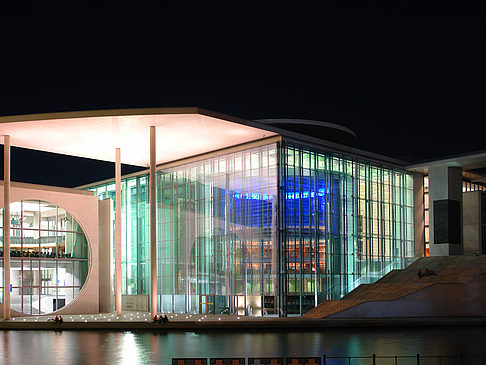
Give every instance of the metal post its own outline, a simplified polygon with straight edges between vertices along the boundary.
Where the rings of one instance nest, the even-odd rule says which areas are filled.
[[[150,177],[149,181],[150,189],[150,229],[151,275],[151,315],[153,319],[157,312],[157,260],[156,237],[156,164],[156,126],[150,126]]]
[[[4,222],[4,243],[3,247],[4,257],[4,289],[3,293],[4,295],[3,306],[4,312],[3,317],[6,321],[10,319],[10,136],[6,135],[4,137],[4,213],[3,218]]]
[[[326,354],[324,354],[323,357],[323,365],[326,365]]]
[[[418,354],[416,355],[417,361],[417,365],[421,364],[420,363],[420,354]]]
[[[115,245],[115,256],[116,288],[115,299],[116,315],[121,317],[122,311],[122,286],[121,279],[122,281],[121,272],[122,269],[121,264],[121,155],[120,148],[116,148],[115,173]]]
[[[376,365],[376,356],[374,353],[372,356],[372,364],[375,365]]]

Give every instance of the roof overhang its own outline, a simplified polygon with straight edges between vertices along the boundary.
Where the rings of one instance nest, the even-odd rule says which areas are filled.
[[[252,126],[247,121],[197,108],[145,108],[143,109],[125,109],[41,114],[0,117],[0,135],[9,135],[12,146],[87,158],[115,162],[115,148],[121,148],[121,163],[147,167],[150,161],[149,148],[150,126],[156,126],[156,163],[160,164],[273,136],[278,134]]]
[[[427,161],[407,166],[406,168],[412,171],[418,172],[422,173],[427,174],[430,167],[460,167],[464,170],[472,170],[486,167],[486,152],[482,150],[481,152],[449,157],[441,159]]]

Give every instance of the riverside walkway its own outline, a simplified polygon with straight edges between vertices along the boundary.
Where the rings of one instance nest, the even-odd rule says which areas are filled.
[[[113,313],[90,314],[80,315],[69,315],[63,316],[64,324],[55,324],[48,321],[54,319],[54,315],[44,316],[16,317],[9,320],[0,320],[0,330],[140,330],[183,331],[199,332],[206,331],[319,331],[333,328],[372,327],[408,327],[459,326],[486,325],[486,317],[477,317],[389,318],[365,319],[311,319],[299,317],[282,318],[274,317],[255,317],[228,315],[166,313],[169,319],[168,324],[159,324],[153,323],[149,313],[143,312],[123,312],[121,316],[117,316]]]

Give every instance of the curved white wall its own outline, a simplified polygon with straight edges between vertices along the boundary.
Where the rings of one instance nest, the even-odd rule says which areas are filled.
[[[99,313],[99,276],[98,253],[99,242],[98,241],[98,200],[91,192],[73,189],[55,187],[11,182],[11,202],[31,199],[40,200],[55,204],[67,210],[76,220],[81,226],[86,236],[88,244],[88,274],[82,290],[75,299],[64,307],[54,313],[59,314],[72,314],[95,313]],[[0,205],[3,209],[3,193],[0,196]],[[3,180],[1,183],[3,190]]]

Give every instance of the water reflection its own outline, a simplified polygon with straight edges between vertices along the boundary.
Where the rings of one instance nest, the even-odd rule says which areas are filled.
[[[334,329],[323,332],[283,333],[189,333],[179,332],[167,333],[159,332],[65,331],[61,332],[43,331],[0,331],[0,364],[105,364],[170,364],[171,357],[224,357],[319,356],[325,353],[329,356],[369,356],[374,353],[378,355],[414,355],[418,353],[425,355],[457,355],[461,353],[473,355],[482,355],[484,351],[482,346],[486,333],[486,329],[477,327],[427,329],[426,328],[353,330]]]

